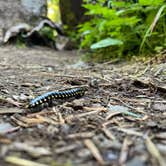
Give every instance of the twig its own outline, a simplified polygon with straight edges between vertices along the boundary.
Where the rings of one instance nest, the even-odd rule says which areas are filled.
[[[91,152],[95,158],[99,163],[99,164],[104,165],[105,164],[104,160],[99,151],[95,144],[89,139],[86,139],[84,142],[84,143]]]
[[[110,111],[106,117],[105,120],[108,120],[114,116],[119,114],[123,114],[123,112],[121,111],[111,111],[113,112]]]
[[[42,164],[28,160],[21,158],[13,156],[7,156],[5,159],[6,162],[20,166],[47,166],[49,165]]]
[[[109,131],[106,127],[102,127],[104,128],[102,129],[105,134],[108,138],[112,140],[116,140],[115,136],[112,134],[110,130]]]
[[[73,139],[74,137],[74,139],[77,138],[89,138],[93,137],[95,133],[93,132],[80,132],[82,133],[77,133],[68,135],[67,138]]]
[[[116,129],[125,133],[129,135],[133,135],[143,137],[143,133],[142,133],[135,131],[134,131],[130,129],[120,128],[119,127],[117,128]]]
[[[122,165],[126,162],[129,148],[130,143],[128,138],[126,137],[123,142],[122,148],[120,154],[119,160],[119,164]]]
[[[79,143],[76,143],[69,145],[59,148],[56,148],[55,153],[60,154],[73,150],[77,148],[80,148],[81,147],[81,143],[77,142]]]
[[[16,108],[0,108],[0,114],[8,114],[19,113],[23,113],[23,110]]]
[[[147,138],[145,139],[145,143],[149,152],[158,162],[160,166],[165,166],[165,164],[164,160],[159,151],[155,145],[147,135]]]

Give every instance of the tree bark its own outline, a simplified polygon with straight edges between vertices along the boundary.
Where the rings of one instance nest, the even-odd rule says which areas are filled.
[[[61,19],[63,24],[68,26],[69,29],[75,29],[78,24],[83,22],[85,19],[84,15],[85,9],[81,6],[83,2],[83,0],[60,0],[59,3],[61,15]]]

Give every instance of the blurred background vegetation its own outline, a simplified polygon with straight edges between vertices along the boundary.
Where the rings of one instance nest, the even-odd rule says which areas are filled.
[[[53,21],[59,23],[61,23],[60,13],[59,6],[59,0],[47,0],[47,17]]]
[[[87,55],[87,59],[98,61],[105,61],[116,58],[129,58],[133,56],[144,55],[152,55],[159,52],[163,51],[166,47],[166,4],[165,0],[100,0],[83,0],[82,5],[85,9],[84,14],[86,18],[82,23],[78,22],[78,24],[73,28],[69,28],[69,25],[64,25],[66,33],[71,39],[77,41],[77,47],[81,49],[86,50]],[[60,23],[61,19],[59,7],[59,0],[48,0],[48,16],[52,21]]]

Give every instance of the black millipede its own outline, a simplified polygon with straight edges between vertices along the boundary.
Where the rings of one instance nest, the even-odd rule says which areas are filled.
[[[83,96],[86,90],[86,88],[84,87],[77,87],[79,88],[75,88],[61,91],[56,91],[48,92],[40,96],[39,96],[32,100],[30,102],[26,107],[27,108],[32,109],[37,107],[41,105],[46,103],[47,104],[51,102],[55,99],[67,99],[73,97],[79,97]]]

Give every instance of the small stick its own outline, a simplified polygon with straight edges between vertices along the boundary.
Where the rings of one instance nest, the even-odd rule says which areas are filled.
[[[128,138],[126,137],[123,142],[123,143],[120,155],[119,160],[119,164],[122,165],[126,162],[129,148],[130,142]]]
[[[105,164],[104,160],[99,151],[95,144],[89,139],[86,139],[84,142],[84,143],[91,152],[95,158],[99,163],[100,165],[104,165]]]
[[[111,140],[116,140],[115,136],[112,134],[110,130],[107,129],[109,128],[103,127],[103,129],[102,129],[106,136]]]

